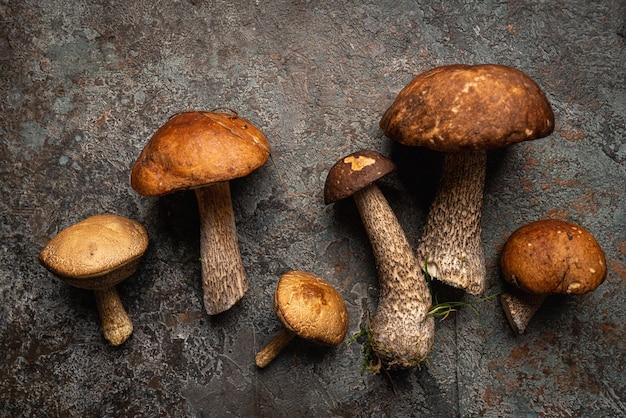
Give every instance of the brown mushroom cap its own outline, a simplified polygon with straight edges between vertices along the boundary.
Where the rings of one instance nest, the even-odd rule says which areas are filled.
[[[148,234],[144,227],[136,221],[115,215],[97,215],[85,219],[61,231],[49,242],[39,255],[39,259],[43,266],[69,284],[75,287],[92,290],[101,290],[112,286],[129,277],[135,270],[140,259],[148,247]]]
[[[158,196],[179,190],[194,189],[210,184],[246,176],[267,161],[270,151],[269,143],[262,132],[249,121],[232,113],[200,111],[191,111],[177,114],[156,131],[144,148],[134,165],[131,174],[131,185],[139,193],[146,196]]]
[[[395,164],[389,159],[377,152],[369,150],[363,150],[351,154],[343,158],[339,161],[330,169],[326,179],[324,191],[324,198],[325,204],[330,204],[351,196],[358,191],[373,183],[395,169]]]
[[[568,294],[584,294],[597,288],[605,279],[607,273],[605,255],[594,237],[584,228],[574,223],[560,220],[540,220],[521,227],[510,236],[503,248],[500,261],[503,276],[506,281],[530,293],[541,294],[563,293]]]
[[[502,65],[485,64],[476,66],[462,65],[450,65],[435,68],[419,75],[403,88],[392,105],[386,112],[380,122],[380,126],[388,137],[405,145],[427,147],[438,151],[449,152],[465,150],[494,149],[518,142],[540,138],[551,134],[554,128],[554,115],[546,96],[532,79],[519,70]]]
[[[342,297],[336,289],[324,280],[309,272],[294,270],[283,275],[279,281],[275,292],[274,305],[278,317],[285,327],[300,337],[324,345],[337,346],[343,341],[347,332],[348,322],[348,315],[345,303]]]

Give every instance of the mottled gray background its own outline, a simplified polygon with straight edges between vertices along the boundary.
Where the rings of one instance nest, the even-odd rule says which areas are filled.
[[[405,417],[483,416],[618,417],[626,412],[626,88],[626,2],[622,0],[585,1],[262,1],[125,1],[1,0],[0,5],[0,217],[0,416],[264,416]],[[437,336],[430,360],[422,369],[385,375],[361,374],[362,354],[359,342],[329,350],[295,340],[269,368],[257,370],[253,356],[281,327],[272,310],[272,295],[279,275],[296,268],[315,272],[336,286],[348,302],[351,336],[376,308],[378,287],[370,247],[352,201],[325,207],[321,198],[326,172],[338,158],[365,147],[393,156],[400,168],[380,183],[413,245],[418,239],[436,185],[441,155],[394,146],[380,132],[377,122],[400,89],[420,72],[448,63],[500,63],[523,69],[546,91],[556,114],[556,130],[550,137],[490,153],[483,222],[490,294],[503,288],[497,265],[499,250],[510,233],[524,223],[548,217],[572,220],[590,229],[606,252],[609,268],[608,280],[594,293],[577,298],[550,298],[523,336],[512,335],[497,299],[477,305],[479,318],[466,308],[437,323]],[[129,170],[150,135],[171,115],[184,109],[232,108],[261,127],[271,142],[274,160],[246,178],[231,183],[241,249],[252,287],[237,307],[213,319],[204,313],[201,300],[197,208],[191,192],[150,199],[137,195],[129,185]],[[119,349],[108,346],[102,336],[92,294],[66,286],[36,262],[42,247],[60,230],[95,213],[116,213],[142,222],[150,233],[151,245],[136,275],[118,287],[135,327],[134,336]],[[440,300],[476,299],[440,286],[436,289]]]

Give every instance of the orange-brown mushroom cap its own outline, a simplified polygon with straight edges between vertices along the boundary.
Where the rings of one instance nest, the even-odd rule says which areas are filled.
[[[348,314],[344,300],[336,289],[318,276],[305,271],[293,270],[283,275],[279,281],[275,292],[274,303],[276,314],[285,327],[300,337],[323,345],[336,346],[343,341],[347,332],[348,322]]]
[[[559,220],[540,220],[520,227],[509,237],[502,250],[500,262],[503,276],[506,281],[530,293],[541,294],[563,293],[568,294],[583,294],[594,290],[605,280],[607,272],[604,252],[590,232],[575,223]]]
[[[145,228],[136,221],[116,215],[96,215],[87,218],[59,232],[44,248],[38,257],[43,266],[69,284],[76,287],[93,290],[104,289],[114,285],[130,276],[135,270],[140,259],[148,248],[148,234]]]
[[[325,204],[330,204],[351,196],[358,191],[373,183],[395,169],[395,165],[391,160],[377,152],[369,150],[363,150],[351,154],[342,158],[330,169],[326,179],[324,190],[324,198]]]
[[[180,190],[194,189],[214,183],[246,176],[267,161],[270,153],[270,146],[264,134],[251,122],[232,113],[200,111],[190,111],[177,114],[156,131],[144,148],[134,165],[131,174],[131,186],[139,193],[146,196],[157,196]]]
[[[400,91],[394,102],[381,119],[380,126],[388,137],[405,145],[427,147],[437,151],[450,152],[468,150],[494,149],[518,142],[540,138],[551,134],[554,128],[554,114],[546,97],[536,83],[521,71],[507,66],[488,64],[471,66],[458,64],[438,67],[419,75]]]

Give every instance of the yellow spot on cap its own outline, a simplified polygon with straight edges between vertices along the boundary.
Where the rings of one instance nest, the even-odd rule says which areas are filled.
[[[372,158],[361,156],[356,157],[352,156],[347,156],[349,157],[344,158],[343,162],[347,164],[351,164],[351,171],[360,171],[364,168],[371,165],[375,164],[376,160]]]

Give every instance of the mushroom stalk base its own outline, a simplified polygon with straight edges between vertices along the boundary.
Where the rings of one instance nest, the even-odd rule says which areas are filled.
[[[205,308],[209,315],[215,315],[227,310],[240,300],[248,289],[249,283],[243,264],[238,244],[235,222],[231,199],[229,182],[221,182],[195,190],[198,203],[200,218],[200,245],[201,255],[203,296]]]
[[[443,169],[436,196],[430,208],[426,224],[416,252],[420,265],[431,276],[447,284],[464,290],[471,294],[478,295],[484,291],[486,274],[483,245],[481,238],[481,217],[486,167],[486,151],[471,151],[469,152],[447,153],[444,158]]]
[[[261,368],[265,367],[278,356],[278,355],[289,343],[296,335],[293,331],[283,327],[283,329],[261,350],[257,354],[255,360],[257,366]]]
[[[528,293],[521,290],[512,290],[500,296],[502,306],[508,321],[514,332],[521,335],[526,329],[532,318],[539,309],[546,297],[545,295],[537,295]]]
[[[124,308],[118,293],[115,287],[111,287],[99,290],[94,290],[97,306],[101,320],[101,324],[105,338],[111,345],[116,346],[120,345],[130,337],[133,331],[133,325],[131,320]]]
[[[376,185],[372,184],[354,194],[353,196],[370,241],[377,265],[380,287],[380,295],[377,311],[371,326],[372,348],[388,368],[412,368],[424,361],[432,347],[434,339],[434,319],[426,316],[432,304],[430,292],[418,262],[399,222],[381,191]]]

